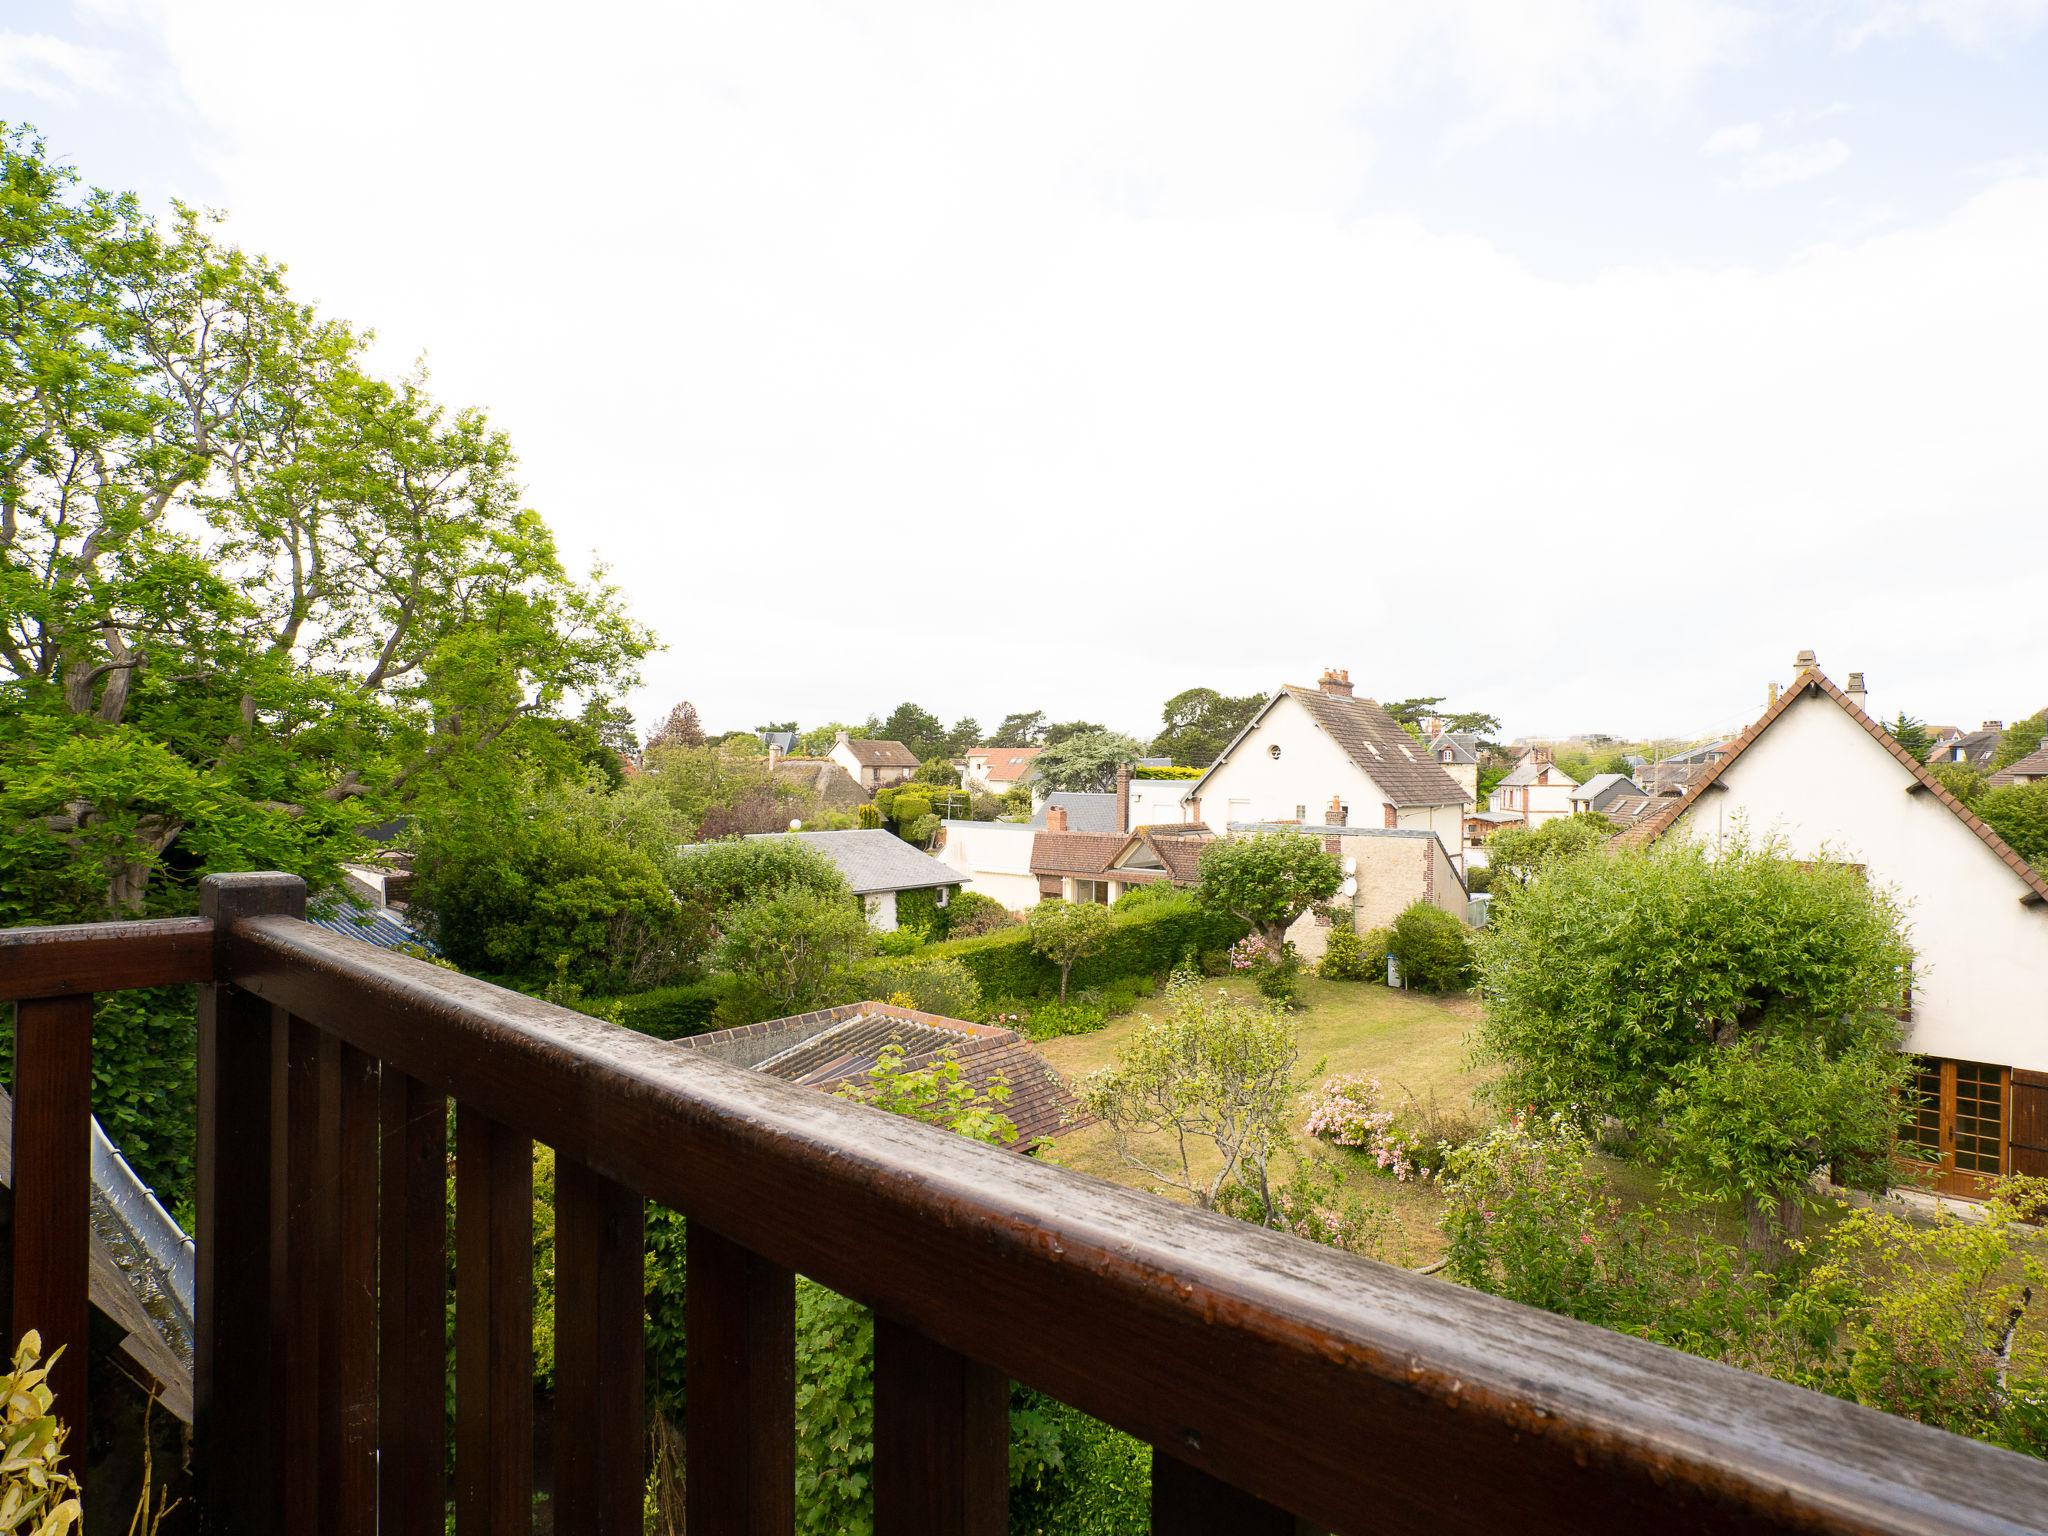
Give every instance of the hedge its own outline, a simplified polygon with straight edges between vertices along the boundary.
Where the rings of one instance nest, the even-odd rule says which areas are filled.
[[[667,986],[615,997],[585,997],[574,1004],[578,1011],[615,1022],[658,1039],[671,1040],[703,1033],[718,1026],[717,1012],[733,988],[729,978],[717,976],[694,982]]]
[[[1190,894],[1145,905],[1131,911],[1112,911],[1108,937],[1098,950],[1074,964],[1071,987],[1104,987],[1121,979],[1164,975],[1193,954],[1225,950],[1249,931],[1240,920],[1202,910]],[[1059,981],[1058,967],[1032,950],[1029,930],[1021,926],[1000,932],[930,945],[921,953],[957,959],[974,976],[986,998],[1028,998],[1056,993]]]

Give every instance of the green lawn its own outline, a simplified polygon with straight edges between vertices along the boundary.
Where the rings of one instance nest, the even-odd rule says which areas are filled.
[[[1311,1093],[1325,1076],[1360,1074],[1378,1077],[1391,1105],[1405,1105],[1409,1093],[1425,1103],[1433,1094],[1440,1107],[1468,1111],[1479,1075],[1470,1068],[1468,1035],[1479,1018],[1479,1005],[1471,997],[1432,997],[1364,983],[1310,980],[1304,983],[1299,1022],[1303,1076]],[[1352,1154],[1330,1149],[1349,1172],[1351,1185],[1369,1202],[1388,1205],[1395,1221],[1385,1257],[1415,1266],[1432,1261],[1443,1251],[1437,1224],[1441,1201],[1430,1185],[1397,1183]],[[1122,1045],[1150,1018],[1159,1000],[1153,999],[1095,1033],[1043,1042],[1038,1049],[1061,1073],[1072,1079],[1111,1064]],[[1118,1159],[1106,1129],[1094,1125],[1060,1135],[1050,1160],[1137,1187],[1156,1188],[1144,1174]],[[1250,989],[1220,982],[1251,997]]]

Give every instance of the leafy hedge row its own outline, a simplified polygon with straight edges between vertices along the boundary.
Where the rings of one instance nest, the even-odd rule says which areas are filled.
[[[1112,911],[1108,936],[1099,948],[1075,964],[1070,982],[1074,988],[1103,987],[1125,978],[1163,975],[1192,956],[1225,950],[1248,931],[1240,920],[1202,910],[1190,895],[1152,902],[1130,911]],[[923,955],[956,959],[975,977],[985,998],[1029,998],[1057,992],[1059,980],[1058,968],[1032,950],[1028,928],[1019,927],[975,937],[928,945]]]

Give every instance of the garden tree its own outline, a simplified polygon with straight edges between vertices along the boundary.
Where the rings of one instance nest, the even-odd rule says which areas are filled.
[[[1006,1078],[998,1072],[985,1089],[963,1076],[956,1052],[947,1049],[928,1065],[906,1070],[904,1047],[892,1044],[884,1046],[862,1081],[841,1085],[837,1095],[993,1145],[1007,1145],[1017,1140],[1018,1128],[1003,1110],[1011,1095]]]
[[[1896,1128],[1896,1094],[1905,1076],[1897,1019],[1912,958],[1897,905],[1849,863],[1791,861],[1772,843],[1735,843],[1718,855],[1678,841],[1649,852],[1619,848],[1606,857],[1556,860],[1496,914],[1478,942],[1480,982],[1488,1006],[1480,1030],[1482,1051],[1503,1070],[1489,1090],[1504,1104],[1569,1114],[1587,1127],[1612,1116],[1679,1170],[1697,1175],[1710,1170],[1744,1201],[1756,1252],[1796,1233],[1807,1176],[1832,1161],[1844,1182],[1881,1183],[1883,1159],[1874,1153]]]
[[[854,901],[850,888],[836,866],[810,846],[791,839],[735,839],[671,849],[663,870],[670,890],[683,915],[688,939],[683,956],[693,966],[702,966],[724,915],[753,898],[773,893],[799,891],[852,908]]]
[[[1980,769],[1968,763],[1950,762],[1935,762],[1927,765],[1929,773],[1967,808],[1975,810],[1987,789],[1986,776]]]
[[[696,748],[705,746],[707,739],[697,711],[692,701],[684,700],[675,705],[658,728],[648,735],[646,749],[651,752],[659,748]]]
[[[1047,725],[1045,711],[1034,710],[1007,714],[989,738],[988,745],[1008,747],[1028,747],[1042,744]]]
[[[835,1001],[856,962],[874,952],[876,941],[855,901],[791,886],[746,901],[719,914],[720,940],[716,957],[718,968],[737,979],[745,1000],[759,1017],[788,1016]]]
[[[949,757],[942,755],[928,758],[921,762],[913,777],[917,783],[934,786],[957,786],[961,776]]]
[[[980,743],[981,729],[977,720],[970,716],[962,716],[946,735],[944,750],[940,755],[943,760],[958,757]]]
[[[1114,788],[1117,768],[1133,763],[1143,750],[1132,738],[1098,728],[1067,737],[1043,749],[1033,763],[1032,787],[1041,794],[1058,791],[1105,792]]]
[[[1105,733],[1107,728],[1098,723],[1077,720],[1050,724],[1045,727],[1041,735],[1041,744],[1047,747],[1057,746],[1075,737]]]
[[[2048,865],[2048,779],[1986,788],[1972,809],[2020,855],[2038,868]]]
[[[1421,737],[1421,720],[1431,717],[1442,722],[1442,728],[1448,732],[1468,732],[1489,736],[1500,729],[1499,718],[1490,713],[1480,711],[1446,712],[1442,708],[1445,696],[1417,696],[1382,704],[1386,712],[1413,735]]]
[[[1339,859],[1325,851],[1317,838],[1296,832],[1276,831],[1218,840],[1204,850],[1199,863],[1198,898],[1205,908],[1234,916],[1251,926],[1277,955],[1285,943],[1287,930],[1304,912],[1335,895],[1344,879]]]
[[[728,804],[716,805],[707,810],[695,830],[698,839],[708,841],[792,830],[792,823],[801,820],[801,801],[779,785],[748,792]]]
[[[553,729],[573,699],[628,686],[650,642],[608,586],[570,578],[542,521],[520,506],[510,445],[478,412],[446,410],[417,375],[392,383],[367,372],[363,338],[291,299],[278,266],[220,242],[211,220],[180,204],[159,224],[131,197],[86,190],[24,129],[0,133],[0,620],[0,861],[11,920],[190,909],[202,873],[277,866],[331,886],[363,823],[493,793],[524,757],[566,767],[577,754]]]
[[[2006,727],[2001,734],[1990,764],[1993,774],[2040,749],[2048,732],[2048,711],[2038,711],[2033,714]]]
[[[1073,965],[1101,946],[1108,936],[1111,921],[1108,908],[1097,903],[1071,903],[1049,897],[1030,909],[1026,919],[1032,948],[1060,968],[1059,1002],[1066,1002],[1069,976]]]
[[[1169,756],[1177,766],[1207,767],[1253,718],[1265,700],[1263,695],[1227,696],[1207,687],[1195,687],[1175,695],[1164,704],[1162,712],[1163,728],[1150,745],[1149,754]]]
[[[898,741],[910,749],[920,760],[945,754],[947,743],[945,728],[937,716],[917,705],[906,701],[895,708],[887,718],[877,723],[871,721],[871,735],[879,739]]]
[[[851,739],[863,739],[875,734],[865,725],[850,725],[836,721],[802,732],[794,745],[794,754],[821,758],[831,750],[839,734],[843,732]]]
[[[1885,727],[1897,743],[1917,761],[1924,763],[1933,747],[1933,741],[1923,722],[1908,715],[1902,710],[1894,720],[1885,723]]]
[[[1188,1195],[1201,1209],[1212,1209],[1225,1187],[1238,1181],[1259,1192],[1263,1210],[1274,1208],[1267,1173],[1274,1151],[1292,1143],[1290,1119],[1301,1084],[1295,1079],[1300,1047],[1286,1011],[1273,1004],[1241,1002],[1185,973],[1176,973],[1167,990],[1163,1017],[1142,1029],[1118,1055],[1115,1065],[1086,1078],[1080,1094],[1084,1111],[1110,1127],[1118,1156],[1129,1165]],[[1215,1161],[1197,1147],[1204,1142]]]
[[[780,733],[795,733],[798,729],[798,724],[794,719],[780,722],[769,722],[756,727],[756,734],[760,735]]]
[[[637,759],[640,749],[635,718],[629,708],[602,698],[593,698],[586,705],[581,717],[582,724],[594,737],[599,748],[615,758]]]
[[[622,788],[621,795],[660,807],[679,843],[699,840],[705,817],[715,809],[730,808],[777,791],[765,757],[732,744],[722,743],[691,748],[653,745],[643,754],[642,773]],[[786,826],[789,812],[784,814],[781,825]]]
[[[1604,817],[1590,812],[1545,822],[1535,827],[1504,825],[1489,836],[1486,843],[1490,893],[1504,897],[1533,879],[1543,868],[1557,860],[1575,858],[1604,847],[1613,836],[1616,828]]]

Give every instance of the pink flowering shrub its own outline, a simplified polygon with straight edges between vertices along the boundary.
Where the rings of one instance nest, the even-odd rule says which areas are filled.
[[[1395,1112],[1382,1104],[1382,1087],[1377,1077],[1341,1076],[1326,1080],[1312,1103],[1305,1128],[1308,1134],[1337,1146],[1359,1149],[1379,1167],[1401,1181],[1430,1175],[1417,1162],[1423,1149],[1418,1137],[1398,1124]]]
[[[1228,953],[1229,964],[1234,971],[1243,972],[1256,969],[1267,961],[1269,947],[1264,939],[1256,934],[1250,934],[1232,946]]]

